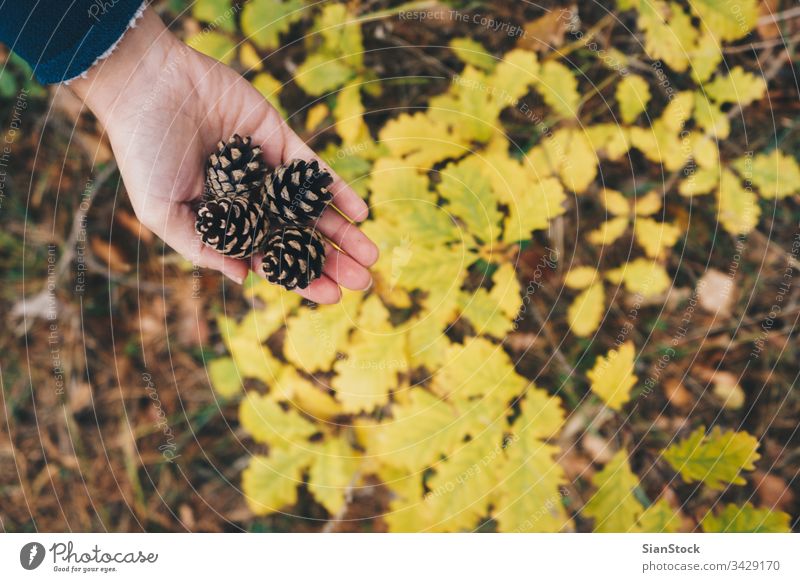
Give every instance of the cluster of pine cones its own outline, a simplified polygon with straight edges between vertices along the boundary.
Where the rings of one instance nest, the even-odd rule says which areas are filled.
[[[263,252],[262,269],[269,281],[281,285],[287,289],[304,288],[321,275],[325,259],[325,247],[322,239],[315,229],[315,223],[333,197],[328,188],[332,182],[331,174],[320,168],[317,161],[293,160],[268,172],[261,155],[261,147],[252,144],[251,138],[234,135],[226,143],[221,141],[208,161],[203,199],[198,209],[195,228],[204,243],[221,253],[234,258],[244,258]]]

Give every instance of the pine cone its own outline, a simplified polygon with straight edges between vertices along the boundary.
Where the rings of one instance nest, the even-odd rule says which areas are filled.
[[[297,287],[304,289],[314,280],[321,276],[325,260],[325,249],[323,241],[319,234],[311,227],[284,226],[270,232],[265,243],[266,251],[261,268],[270,282],[280,285],[289,290]]]
[[[251,197],[256,196],[262,185],[266,171],[266,167],[261,157],[261,147],[251,145],[251,137],[241,138],[238,134],[234,134],[226,143],[220,141],[217,146],[218,150],[209,157],[207,168],[207,177],[205,187],[206,198],[228,197],[239,194],[245,194]]]
[[[307,224],[316,221],[321,215],[333,197],[327,188],[333,180],[330,174],[319,167],[318,161],[307,162],[303,160],[297,159],[274,169],[266,178],[263,194],[272,218],[286,224]]]
[[[204,201],[198,209],[195,227],[197,233],[201,235],[202,241],[222,254],[235,258],[244,258],[261,249],[263,243],[269,228],[269,224],[262,205],[250,201],[247,196],[242,195],[229,198],[217,198]]]

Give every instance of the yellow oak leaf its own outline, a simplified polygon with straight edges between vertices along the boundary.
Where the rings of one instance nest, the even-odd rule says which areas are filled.
[[[462,143],[458,137],[450,131],[446,124],[437,120],[435,115],[429,115],[425,113],[402,114],[386,123],[379,133],[380,142],[385,146],[394,157],[401,158],[411,166],[423,168],[429,168],[438,162],[462,155],[466,151],[466,144]]]
[[[749,188],[745,188],[738,177],[731,170],[725,169],[721,173],[719,186],[717,190],[718,214],[718,220],[725,230],[734,235],[746,234],[750,232],[757,226],[761,214],[761,210],[758,204],[758,196]]]
[[[564,162],[559,169],[561,179],[565,186],[577,194],[583,193],[592,184],[596,177],[599,160],[588,137],[582,131],[574,130],[569,133],[569,144]]]
[[[494,344],[484,338],[479,337],[467,339],[463,344],[452,344],[448,350],[445,365],[433,379],[433,387],[438,394],[447,395],[459,399],[465,399],[482,395],[495,397],[504,402],[523,391],[528,384],[527,380],[517,374],[509,357],[500,345]]]
[[[663,200],[662,195],[657,191],[653,190],[642,196],[637,196],[634,200],[634,214],[638,216],[650,216],[658,212],[662,208]]]
[[[564,188],[556,178],[546,178],[542,180],[526,185],[525,189],[519,191],[508,207],[508,215],[504,223],[503,241],[508,242],[514,242],[528,239],[533,231],[548,229],[550,220],[565,213],[566,209],[563,204],[567,198]]]
[[[499,238],[500,230],[499,224],[502,216],[497,207],[492,190],[492,185],[482,169],[482,165],[477,157],[471,156],[459,162],[450,164],[441,172],[442,180],[438,187],[439,192],[448,202],[447,209],[464,223],[468,233],[487,243]]]
[[[695,82],[699,84],[705,83],[711,76],[722,61],[723,55],[723,51],[719,41],[706,27],[703,27],[696,44],[689,56],[692,77]]]
[[[187,45],[195,50],[211,57],[225,64],[230,64],[236,54],[236,45],[228,35],[219,32],[211,31],[201,32],[190,37],[186,41]]]
[[[577,115],[580,99],[577,80],[571,70],[562,63],[555,61],[549,61],[541,65],[536,83],[536,87],[547,105],[560,117],[566,119],[574,119]]]
[[[755,26],[758,16],[758,0],[693,0],[689,4],[693,12],[705,27],[720,41],[734,41],[746,36]]]
[[[755,469],[754,462],[761,457],[757,452],[759,444],[758,440],[746,432],[725,431],[715,426],[710,433],[706,434],[705,427],[700,427],[685,439],[672,445],[662,452],[662,456],[683,478],[688,483],[701,482],[712,489],[723,490],[729,485],[742,485],[746,483],[745,479],[741,476],[741,472]]]
[[[760,154],[752,158],[745,157],[735,161],[733,166],[742,177],[752,182],[758,189],[760,195],[767,199],[783,199],[800,191],[800,167],[794,158],[783,153],[779,149],[775,149],[769,154]]]
[[[262,95],[282,116],[286,117],[286,112],[279,100],[279,95],[283,87],[282,83],[273,77],[266,73],[260,73],[252,80],[252,84]]]
[[[286,366],[278,380],[273,388],[276,398],[287,401],[298,410],[314,419],[327,421],[343,413],[341,404],[330,395],[324,387],[314,384],[302,376],[292,366]]]
[[[473,39],[466,37],[459,37],[451,40],[449,45],[459,59],[463,62],[485,71],[490,72],[495,68],[497,61],[486,49],[481,43]]]
[[[591,243],[598,246],[610,245],[617,240],[628,230],[629,223],[629,219],[626,215],[625,217],[616,217],[602,223],[598,229],[591,231],[586,235],[586,239]]]
[[[295,316],[288,319],[286,326],[286,336],[283,347],[285,357],[289,362],[303,371],[310,372],[329,368],[333,362],[338,351],[343,350],[345,341],[355,321],[357,313],[361,305],[362,293],[345,291],[342,296],[342,301],[334,305],[325,305],[302,310]]]
[[[341,89],[337,95],[336,105],[333,112],[336,123],[336,130],[344,144],[358,143],[368,132],[363,116],[365,110],[361,100],[360,89],[360,83],[354,81]]]
[[[594,519],[594,531],[604,533],[626,533],[640,531],[636,521],[645,509],[635,496],[634,490],[639,487],[639,481],[636,475],[631,471],[628,461],[628,455],[626,449],[621,449],[612,458],[601,471],[594,476],[592,481],[597,489],[582,510],[582,514]]]
[[[682,196],[689,197],[711,193],[719,185],[720,172],[718,168],[698,168],[679,184],[679,192]]]
[[[303,0],[252,0],[244,6],[241,17],[242,32],[254,43],[262,49],[272,49],[277,47],[280,41],[279,36],[288,31],[291,25],[302,17],[304,8]]]
[[[605,312],[605,291],[602,282],[595,282],[579,294],[570,305],[567,312],[567,319],[571,330],[579,337],[587,337],[593,333],[599,326]]]
[[[727,76],[718,76],[711,82],[702,87],[706,95],[718,104],[733,103],[744,106],[762,98],[766,92],[766,83],[762,77],[745,71],[741,66],[735,66]]]
[[[306,131],[311,132],[317,128],[329,116],[330,112],[328,106],[324,103],[318,103],[308,110],[306,117],[305,127]]]
[[[348,492],[354,485],[361,462],[360,456],[343,440],[339,438],[330,438],[319,445],[315,444],[310,447],[310,460],[311,464],[308,477],[308,487],[315,499],[321,503],[331,515],[336,515],[344,505]]]
[[[612,189],[604,188],[601,194],[601,201],[608,212],[615,216],[628,216],[631,209],[627,198],[620,192]]]
[[[574,289],[585,289],[598,280],[599,274],[595,268],[587,266],[577,266],[579,267],[574,267],[565,275],[564,284],[568,287]]]
[[[728,504],[715,516],[711,510],[703,517],[700,524],[703,531],[707,533],[791,533],[791,516],[783,511],[779,511],[768,508],[755,508],[750,502],[746,502],[742,505]]]
[[[606,272],[606,278],[614,284],[623,284],[628,292],[641,295],[645,299],[659,296],[670,287],[671,281],[669,276],[663,266],[652,260],[640,258],[627,263],[620,267]]]
[[[215,391],[223,398],[232,398],[240,393],[242,389],[242,381],[233,359],[229,358],[218,358],[210,362],[207,369],[211,383]]]
[[[495,71],[489,78],[489,84],[496,88],[493,92],[493,99],[497,99],[504,107],[517,104],[517,100],[526,94],[530,86],[537,82],[540,69],[535,52],[519,49],[513,49],[505,54],[497,65]]]
[[[705,93],[699,92],[695,94],[695,101],[694,116],[696,124],[708,135],[716,140],[726,140],[730,133],[730,121],[726,113],[722,111],[721,104],[717,104],[710,101]]]
[[[300,449],[285,450],[277,449],[270,451],[269,457],[258,455],[251,457],[248,465],[242,474],[242,482],[243,494],[250,509],[256,515],[264,515],[275,512],[288,505],[294,505],[297,500],[297,488],[302,482],[302,476],[310,461],[308,453]]]
[[[398,375],[406,371],[409,365],[405,355],[405,335],[402,330],[393,329],[389,320],[389,315],[376,295],[372,295],[365,301],[352,339],[343,351],[346,357],[337,361],[333,368],[336,374],[331,383],[337,394],[337,400],[342,403],[343,410],[350,412],[370,411],[376,407],[387,403],[390,391],[399,388]]]
[[[648,257],[655,258],[663,256],[667,250],[674,246],[679,239],[681,234],[680,228],[676,225],[663,222],[658,222],[650,218],[643,217],[637,219],[634,224],[635,235],[637,243],[643,248]]]
[[[627,124],[633,123],[637,118],[646,108],[651,96],[648,84],[641,76],[635,75],[628,75],[619,82],[616,89],[616,97],[622,121]]]
[[[240,404],[239,416],[242,426],[256,441],[278,448],[293,448],[306,441],[309,437],[318,432],[318,427],[292,410],[284,411],[278,403],[269,395],[261,395],[251,391]]]
[[[636,383],[638,379],[634,372],[635,348],[632,342],[628,341],[615,350],[609,350],[606,356],[598,356],[593,368],[587,372],[587,377],[591,383],[592,391],[598,395],[609,408],[618,411],[630,400],[631,390]]]
[[[686,70],[689,62],[688,55],[695,43],[697,34],[696,29],[692,26],[690,16],[675,2],[664,2],[660,0],[643,0],[639,5],[639,26],[645,33],[645,50],[651,59],[663,61],[674,71],[680,73]]]
[[[639,530],[648,533],[674,533],[679,531],[682,521],[680,511],[672,508],[666,499],[662,498],[646,508],[642,513],[639,519]]]

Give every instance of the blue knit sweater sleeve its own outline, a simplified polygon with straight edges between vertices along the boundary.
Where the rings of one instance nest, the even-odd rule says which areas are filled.
[[[58,83],[77,77],[87,70],[119,41],[143,5],[143,0],[0,0],[0,40],[30,64],[38,80],[43,83]]]

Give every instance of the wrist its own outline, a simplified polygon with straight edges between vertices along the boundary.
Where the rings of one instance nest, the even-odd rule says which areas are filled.
[[[137,96],[143,96],[147,90],[152,88],[152,81],[158,77],[172,50],[180,43],[166,27],[158,15],[149,7],[124,35],[110,55],[92,66],[83,77],[77,78],[69,84],[69,88],[77,95],[105,126],[114,116],[136,107],[140,100]]]

